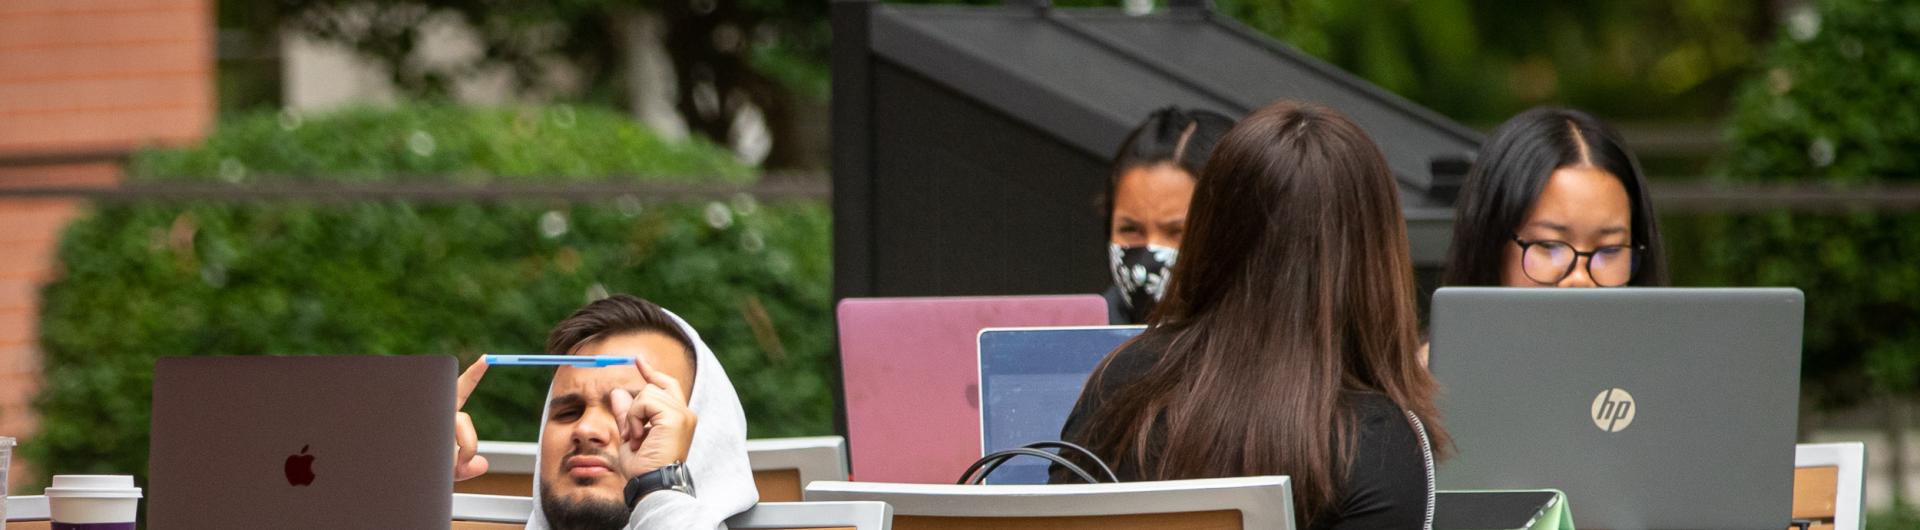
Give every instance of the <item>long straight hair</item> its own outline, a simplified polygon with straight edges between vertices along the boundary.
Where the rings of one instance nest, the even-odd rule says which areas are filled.
[[[1460,194],[1443,280],[1444,285],[1501,286],[1506,249],[1557,169],[1590,164],[1619,178],[1628,195],[1631,212],[1630,235],[1634,244],[1645,245],[1628,286],[1666,286],[1669,282],[1663,243],[1645,179],[1637,161],[1614,129],[1587,113],[1571,109],[1537,108],[1521,113],[1499,126],[1478,154]]]
[[[1417,360],[1415,296],[1408,242],[1392,175],[1378,147],[1346,117],[1327,108],[1282,101],[1255,112],[1232,129],[1215,150],[1197,184],[1179,268],[1174,269],[1169,292],[1138,341],[1162,338],[1169,347],[1143,377],[1123,386],[1088,418],[1083,442],[1103,458],[1138,470],[1143,480],[1269,475],[1291,475],[1296,511],[1303,524],[1334,505],[1351,463],[1355,422],[1347,391],[1376,391],[1423,418],[1436,447],[1447,446],[1434,406],[1435,384]],[[1103,377],[1111,355],[1093,377]]]

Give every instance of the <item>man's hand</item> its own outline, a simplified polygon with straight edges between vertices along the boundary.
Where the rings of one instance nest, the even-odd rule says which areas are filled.
[[[488,459],[477,454],[477,434],[470,417],[467,413],[459,412],[487,370],[488,366],[483,355],[459,376],[456,393],[455,437],[456,451],[453,467],[454,481],[461,481],[473,478],[485,473],[488,468]]]
[[[650,366],[641,358],[636,358],[635,365],[648,385],[636,396],[623,389],[613,390],[610,399],[614,414],[620,421],[622,462],[628,477],[637,476],[675,462],[684,462],[688,455],[698,417],[688,408],[682,384],[678,380]]]

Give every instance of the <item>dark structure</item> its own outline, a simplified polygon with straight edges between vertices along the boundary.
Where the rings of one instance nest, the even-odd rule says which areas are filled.
[[[1208,4],[1177,0],[1165,12],[1135,17],[1115,10],[1053,9],[1029,0],[996,7],[894,5],[843,0],[833,4],[833,194],[836,297],[1097,293],[1105,287],[1105,213],[1099,204],[1112,157],[1127,130],[1153,110],[1169,104],[1214,110],[1236,118],[1281,97],[1321,103],[1348,114],[1381,145],[1398,177],[1415,261],[1429,290],[1449,236],[1452,198],[1481,135],[1210,11]]]

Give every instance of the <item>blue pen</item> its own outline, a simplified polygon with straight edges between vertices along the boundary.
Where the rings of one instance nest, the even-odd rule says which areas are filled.
[[[583,368],[595,368],[633,364],[635,359],[627,356],[583,356],[561,355],[503,355],[488,354],[484,357],[488,365],[523,366],[565,366]]]

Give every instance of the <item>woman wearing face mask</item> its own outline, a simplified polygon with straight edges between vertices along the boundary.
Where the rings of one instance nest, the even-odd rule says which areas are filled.
[[[1443,284],[1459,286],[1560,287],[1665,286],[1668,282],[1663,246],[1645,180],[1635,160],[1615,131],[1589,114],[1575,110],[1539,108],[1522,113],[1500,126],[1481,150],[1460,195]]]
[[[1233,120],[1212,112],[1168,107],[1154,112],[1127,136],[1116,156],[1108,187],[1109,261],[1113,285],[1103,294],[1109,303],[1111,324],[1143,324],[1165,292],[1165,285],[1176,260],[1196,179],[1216,143],[1233,124]]]

